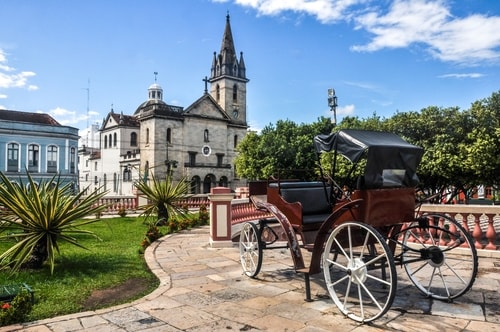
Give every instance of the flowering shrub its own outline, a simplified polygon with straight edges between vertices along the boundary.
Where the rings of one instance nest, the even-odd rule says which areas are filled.
[[[127,212],[125,208],[124,207],[120,207],[118,211],[118,215],[121,217],[125,217],[127,214]]]
[[[199,209],[199,224],[201,225],[205,225],[209,224],[209,213],[205,204],[202,204]]]
[[[158,227],[155,223],[150,223],[146,232],[145,237],[142,241],[141,244],[142,250],[144,250],[153,242],[158,239],[162,236],[162,234]]]
[[[14,298],[11,302],[0,302],[0,326],[4,326],[9,325],[16,323],[24,322],[31,311],[33,304],[31,294],[27,290],[23,288]]]
[[[140,252],[143,253],[146,248],[152,243],[164,235],[160,230],[159,227],[166,226],[165,234],[169,234],[174,233],[178,231],[188,229],[193,227],[206,225],[209,224],[209,213],[205,205],[201,205],[200,207],[198,216],[194,215],[176,215],[169,218],[168,222],[161,221],[147,223],[148,227],[144,238],[141,243],[141,248]]]

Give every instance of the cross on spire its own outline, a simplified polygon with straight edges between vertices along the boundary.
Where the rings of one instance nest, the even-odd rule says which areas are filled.
[[[206,75],[204,79],[201,80],[204,81],[205,85],[204,93],[207,94],[208,92],[208,91],[207,87],[208,79]]]
[[[157,82],[157,78],[158,72],[155,71],[154,74],[155,79],[154,77],[154,80],[156,84]]]

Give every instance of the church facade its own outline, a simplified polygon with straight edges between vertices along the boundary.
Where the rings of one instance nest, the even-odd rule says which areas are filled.
[[[156,81],[148,89],[148,99],[137,107],[132,115],[117,114],[112,110],[103,121],[98,133],[98,146],[84,146],[79,149],[80,175],[80,187],[95,189],[102,188],[108,191],[108,196],[128,196],[135,195],[133,182],[141,177],[146,178],[153,175],[163,180],[168,172],[174,180],[187,179],[192,182],[192,193],[197,194],[209,193],[212,187],[223,186],[233,189],[247,185],[238,176],[234,166],[237,145],[247,133],[247,118],[246,89],[248,81],[242,53],[236,54],[231,28],[229,14],[227,17],[220,52],[213,54],[210,76],[204,79],[205,88],[201,97],[185,108],[180,106],[170,105],[163,101],[164,91]]]

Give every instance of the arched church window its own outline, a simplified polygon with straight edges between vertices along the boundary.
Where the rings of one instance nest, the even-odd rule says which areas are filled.
[[[217,83],[216,88],[216,101],[219,102],[220,100],[220,87]]]
[[[237,93],[238,91],[237,86],[238,85],[234,84],[233,89],[233,96],[232,94],[233,102],[235,102],[236,104],[237,100]]]
[[[149,128],[146,128],[146,144],[149,144]]]
[[[130,145],[133,146],[137,146],[137,133],[133,132],[132,132],[130,136]]]
[[[209,133],[208,129],[205,129],[204,132],[204,142],[209,142]]]
[[[171,136],[172,132],[171,128],[167,128],[166,137],[166,142],[170,144],[171,142],[172,144],[172,138]]]

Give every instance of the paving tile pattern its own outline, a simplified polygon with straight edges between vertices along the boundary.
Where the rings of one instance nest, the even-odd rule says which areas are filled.
[[[87,331],[242,331],[455,331],[500,331],[500,258],[480,258],[478,277],[471,291],[452,303],[439,302],[423,297],[408,280],[403,269],[398,267],[398,286],[394,303],[386,315],[371,324],[360,324],[344,317],[329,298],[321,275],[311,276],[312,303],[304,301],[305,293],[302,275],[295,273],[288,250],[269,250],[264,252],[264,260],[261,273],[254,280],[242,274],[239,262],[239,251],[236,247],[224,248],[212,248],[209,244],[209,227],[203,227],[164,237],[149,247],[145,255],[149,266],[161,281],[159,288],[147,296],[132,303],[96,311],[86,312],[0,328],[0,331],[52,332]]]

